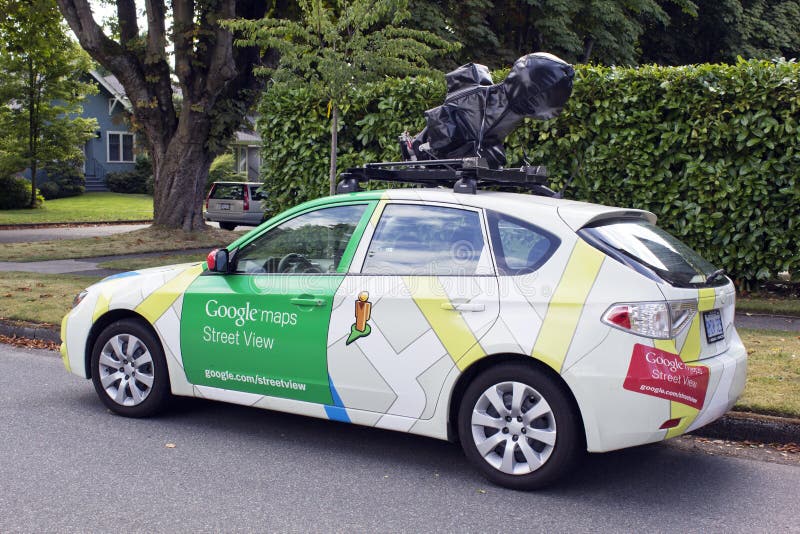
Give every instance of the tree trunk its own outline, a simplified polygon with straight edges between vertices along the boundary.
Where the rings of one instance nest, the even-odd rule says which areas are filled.
[[[593,50],[594,42],[594,38],[588,35],[584,40],[584,45],[583,54],[580,61],[582,63],[588,63],[590,59]]]
[[[166,147],[152,146],[151,151],[154,176],[154,225],[191,231],[202,230],[206,228],[203,216],[205,186],[213,157],[204,147],[208,134],[208,126],[207,121],[181,117],[179,128]]]
[[[338,106],[333,102],[332,107],[331,138],[330,167],[329,181],[330,179],[330,188],[329,195],[336,195],[336,182],[337,160],[338,134]]]

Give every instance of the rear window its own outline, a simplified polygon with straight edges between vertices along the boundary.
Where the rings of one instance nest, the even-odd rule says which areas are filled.
[[[616,221],[582,229],[580,233],[596,239],[606,246],[655,272],[660,277],[673,285],[690,287],[707,284],[712,281],[726,280],[721,275],[708,279],[715,273],[721,274],[717,268],[685,244],[664,230],[648,222],[636,220],[637,221]]]
[[[209,198],[223,200],[243,200],[243,186],[240,184],[221,184],[217,183],[214,187]]]

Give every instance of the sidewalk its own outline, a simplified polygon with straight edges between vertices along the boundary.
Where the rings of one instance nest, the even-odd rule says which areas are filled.
[[[182,254],[205,254],[208,249],[187,249],[187,250],[151,252],[147,253],[74,259],[65,259],[31,262],[0,262],[0,272],[26,272],[44,274],[72,274],[88,276],[109,276],[123,271],[102,268],[98,265],[105,262],[123,259],[131,259],[161,256],[174,252]]]

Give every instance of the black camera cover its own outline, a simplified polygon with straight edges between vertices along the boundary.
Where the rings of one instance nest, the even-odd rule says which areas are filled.
[[[504,82],[493,84],[488,68],[482,65],[472,63],[462,66],[446,75],[448,92],[444,104],[425,112],[426,128],[412,139],[401,138],[401,147],[405,160],[453,159],[477,156],[485,158],[490,168],[501,168],[506,162],[503,141],[527,117],[544,120],[558,116],[571,95],[574,76],[573,67],[554,55],[538,52],[518,58]]]

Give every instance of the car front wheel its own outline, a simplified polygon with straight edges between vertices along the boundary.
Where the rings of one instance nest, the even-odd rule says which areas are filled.
[[[478,376],[465,391],[459,410],[458,423],[460,441],[467,457],[489,480],[499,485],[515,489],[527,490],[541,488],[564,476],[577,463],[583,448],[582,427],[570,397],[553,379],[534,367],[520,363],[508,363],[495,366]]]
[[[111,324],[102,332],[94,344],[91,363],[93,384],[101,400],[109,409],[121,415],[131,417],[144,417],[152,415],[162,410],[168,401],[170,394],[168,372],[162,348],[156,337],[148,326],[136,319],[124,319]]]

